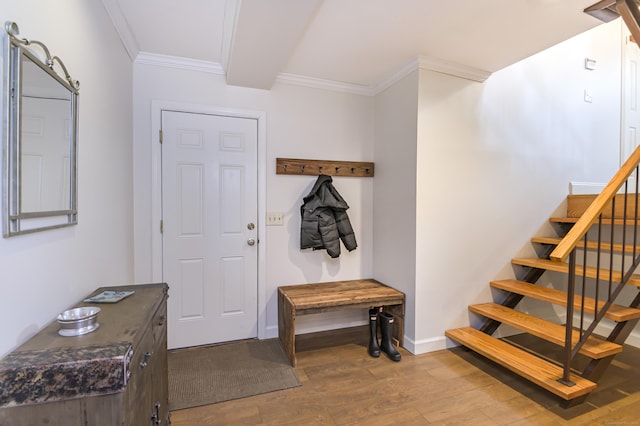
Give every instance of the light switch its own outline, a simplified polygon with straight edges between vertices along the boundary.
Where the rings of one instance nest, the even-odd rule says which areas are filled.
[[[282,212],[267,212],[266,223],[267,226],[279,226],[283,225],[284,213]]]
[[[592,103],[593,101],[592,91],[587,89],[585,89],[584,92],[584,101],[588,103]]]
[[[589,58],[585,58],[585,69],[590,70],[595,70],[596,68],[596,60],[594,59]]]

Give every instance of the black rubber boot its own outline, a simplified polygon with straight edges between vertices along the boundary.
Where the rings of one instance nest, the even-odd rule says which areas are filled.
[[[381,338],[380,349],[392,360],[397,362],[401,360],[401,354],[397,351],[393,345],[392,340],[392,335],[394,319],[393,315],[385,312],[379,312],[378,317],[380,322],[381,334]]]
[[[371,356],[376,358],[380,356],[380,348],[378,343],[377,332],[377,317],[378,309],[374,308],[369,309],[369,318],[370,338],[368,346],[368,354]]]

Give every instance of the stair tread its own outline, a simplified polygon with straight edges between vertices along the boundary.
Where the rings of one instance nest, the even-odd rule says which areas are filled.
[[[565,342],[565,327],[561,325],[491,302],[489,303],[478,304],[469,306],[469,310],[484,316],[527,332],[538,337],[560,346],[564,346]],[[593,359],[599,359],[622,352],[622,346],[593,336],[590,336],[585,343],[580,349],[580,353]],[[574,344],[580,339],[579,331],[574,330],[572,340]]]
[[[530,240],[535,243],[540,243],[545,244],[556,245],[563,239],[559,237],[534,237]]]
[[[626,220],[618,218],[613,220],[610,218],[602,218],[602,224],[607,225],[613,224],[616,225],[622,225],[624,224],[633,226],[636,222],[636,220],[632,218],[626,219]],[[581,217],[552,217],[548,220],[553,223],[558,223],[575,224]],[[596,218],[593,223],[594,224],[598,223],[598,219]],[[640,225],[640,220],[638,224]]]
[[[627,253],[640,253],[640,245],[635,246],[631,244],[626,244],[623,249],[623,245],[619,243],[613,243],[613,252],[619,253],[623,251]],[[530,240],[534,243],[553,245],[558,245],[563,238],[557,237],[535,237]],[[598,247],[598,242],[589,240],[587,243],[587,248],[589,249],[596,250]],[[607,242],[600,242],[601,250],[607,252],[611,250],[611,245]],[[580,243],[579,248],[583,248],[583,243]]]
[[[568,263],[562,262],[558,262],[547,259],[535,258],[512,258],[512,264],[542,269],[557,272],[568,273],[569,269]],[[640,274],[632,274],[632,275],[627,284],[636,286],[640,286]],[[597,274],[596,268],[592,267],[586,267],[586,276],[590,278],[596,278]],[[622,274],[618,271],[613,271],[611,275],[612,281],[616,283],[620,282],[622,278]],[[600,279],[608,282],[610,270],[600,269]],[[583,267],[580,265],[576,265],[576,276],[583,276]]]
[[[562,306],[566,306],[567,293],[559,290],[544,287],[526,282],[513,279],[492,281],[490,286],[497,288],[558,305]],[[614,321],[621,322],[630,320],[640,318],[640,309],[636,309],[619,305],[612,304],[606,314],[605,317]],[[593,315],[595,311],[595,299],[585,297],[585,311]],[[581,298],[577,297],[574,301],[574,308],[579,310],[581,307]],[[599,311],[604,304],[604,301],[598,301]]]
[[[571,373],[570,379],[575,382],[575,386],[567,386],[557,381],[563,376],[562,368],[527,352],[479,331],[471,327],[445,331],[445,335],[451,339],[458,342],[513,372],[542,387],[566,400],[571,400],[587,394],[597,388],[595,383]]]

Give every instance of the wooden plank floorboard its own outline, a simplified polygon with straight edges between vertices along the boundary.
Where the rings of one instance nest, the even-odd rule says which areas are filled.
[[[383,425],[429,425],[433,424],[478,425],[601,425],[622,422],[637,424],[640,417],[640,372],[636,371],[640,363],[640,349],[626,348],[609,370],[611,375],[603,381],[582,406],[565,409],[560,406],[560,399],[543,390],[479,355],[459,347],[415,356],[402,349],[402,360],[396,363],[384,357],[376,359],[367,356],[367,328],[360,327],[298,336],[298,365],[296,372],[303,383],[300,387],[217,404],[172,412],[172,426],[245,425],[355,425],[360,424]],[[601,389],[608,394],[606,398],[597,396]]]

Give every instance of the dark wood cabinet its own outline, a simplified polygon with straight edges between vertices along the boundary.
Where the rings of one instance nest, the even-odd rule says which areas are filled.
[[[134,294],[116,303],[108,304],[78,303],[75,307],[93,305],[101,308],[98,318],[99,328],[88,334],[72,337],[63,337],[58,334],[59,326],[55,320],[32,338],[0,361],[0,426],[46,425],[75,426],[140,426],[169,424],[168,397],[166,301],[168,288],[167,284],[147,284],[143,285],[98,288],[92,295],[108,290],[128,291],[133,290]]]

